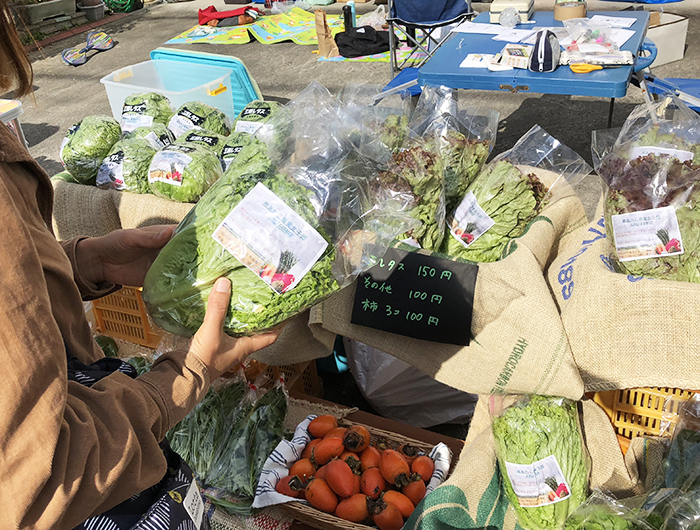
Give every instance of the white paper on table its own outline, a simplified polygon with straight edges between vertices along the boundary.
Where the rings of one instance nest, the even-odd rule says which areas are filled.
[[[580,53],[587,54],[595,54],[606,53],[611,50],[607,47],[601,44],[589,43],[582,43],[577,46]]]
[[[509,28],[495,24],[490,24],[476,23],[469,21],[465,21],[453,29],[452,32],[466,33],[489,34],[496,35],[501,33],[505,30],[509,30]]]
[[[632,30],[617,28],[610,30],[606,30],[606,36],[612,41],[620,48],[636,33]]]
[[[460,65],[461,68],[488,68],[488,66],[494,58],[494,54],[469,54],[462,62]]]
[[[529,29],[527,30],[509,29],[506,31],[504,31],[498,35],[495,35],[492,40],[502,41],[514,43],[518,43],[528,38],[532,35],[537,33],[537,31]]]
[[[618,28],[629,28],[635,23],[636,19],[632,18],[622,17],[616,17],[600,15],[594,15],[590,20],[595,23],[599,25],[605,25]]]

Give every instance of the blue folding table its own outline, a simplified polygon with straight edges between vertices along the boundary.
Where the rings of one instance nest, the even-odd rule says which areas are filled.
[[[611,98],[611,103],[608,122],[611,122],[615,98],[625,96],[633,73],[652,63],[647,59],[644,63],[600,70],[578,75],[562,65],[553,72],[537,73],[522,69],[494,72],[481,68],[460,68],[461,64],[468,54],[495,54],[501,51],[506,42],[493,40],[493,35],[454,32],[448,41],[440,47],[419,71],[418,78],[421,85],[436,84],[462,89],[524,91],[551,94],[604,97]],[[634,24],[628,28],[635,32],[620,49],[630,51],[637,57],[643,46],[650,15],[645,11],[617,11],[613,12],[589,12],[588,17],[600,15],[635,18]],[[534,13],[534,25],[518,25],[517,29],[535,29],[539,27],[552,27],[563,26],[562,22],[554,20],[552,11]],[[485,12],[474,19],[474,23],[489,23],[489,13]],[[653,44],[647,39],[646,48],[655,52]]]

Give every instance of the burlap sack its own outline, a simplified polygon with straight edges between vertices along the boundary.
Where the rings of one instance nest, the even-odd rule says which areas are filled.
[[[697,322],[700,311],[700,284],[634,277],[613,272],[610,262],[601,202],[593,222],[562,238],[559,254],[547,271],[547,277],[557,302],[572,351],[587,391],[642,387],[669,387],[695,390],[700,388],[700,327]]]
[[[66,240],[78,236],[88,236],[97,237],[122,228],[134,228],[160,224],[178,224],[194,205],[187,203],[180,203],[159,198],[149,194],[144,195],[114,190],[103,190],[93,186],[81,185],[60,181],[54,183],[54,202],[53,223],[54,233],[59,240]]]
[[[418,340],[350,324],[355,286],[349,287],[312,309],[310,322],[314,336],[328,347],[336,334],[354,339],[395,356],[441,382],[463,391],[474,393],[542,393],[579,399],[583,394],[583,385],[572,356],[558,311],[543,275],[543,271],[558,250],[558,242],[561,237],[587,222],[583,206],[573,190],[564,182],[558,182],[553,201],[533,221],[522,236],[511,242],[508,257],[497,262],[479,265],[471,327],[475,338],[467,348]],[[546,184],[550,185],[556,175],[546,171],[534,170]]]
[[[495,444],[491,429],[491,420],[487,405],[489,397],[485,396],[478,401],[465,445],[453,473],[444,484],[427,496],[404,526],[404,530],[431,530],[451,528],[461,529],[492,528],[509,530],[522,529],[516,522],[515,513],[506,497],[497,463]],[[651,482],[660,469],[663,456],[662,445],[656,439],[635,438],[624,458],[609,419],[601,408],[591,400],[582,401],[582,424],[584,436],[591,460],[590,488],[604,488],[620,498],[643,493],[651,486]]]

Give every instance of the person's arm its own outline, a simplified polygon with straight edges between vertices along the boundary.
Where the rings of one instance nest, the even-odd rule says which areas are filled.
[[[59,242],[70,261],[73,271],[74,280],[79,289],[83,300],[88,301],[103,297],[117,290],[120,286],[111,282],[102,282],[98,285],[85,278],[78,264],[77,251],[78,244],[87,239],[86,237],[79,237]]]

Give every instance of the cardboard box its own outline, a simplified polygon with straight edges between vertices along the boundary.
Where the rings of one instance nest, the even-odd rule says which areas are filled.
[[[654,67],[683,59],[685,48],[689,20],[686,16],[663,12],[659,14],[659,24],[654,26],[650,26],[647,31],[647,37],[653,41],[657,48],[658,54],[652,65]]]

